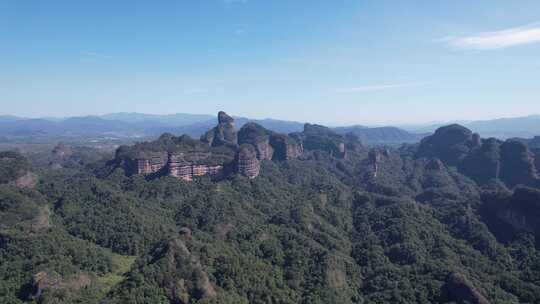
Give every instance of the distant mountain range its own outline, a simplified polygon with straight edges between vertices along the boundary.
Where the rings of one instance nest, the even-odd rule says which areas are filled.
[[[72,117],[64,118],[42,118],[34,119],[24,118],[8,115],[0,116],[0,142],[45,142],[62,140],[66,141],[105,140],[135,141],[144,138],[151,138],[167,132],[179,135],[184,134],[197,138],[215,125],[215,115],[181,113],[164,115],[133,113],[112,113],[99,116]],[[402,127],[370,127],[357,125],[332,128],[339,134],[354,133],[364,144],[387,144],[392,145],[404,143],[413,143],[430,134],[437,128],[446,124],[433,124],[435,125],[416,127],[412,126]],[[512,138],[510,137],[530,138],[540,134],[540,114],[526,117],[508,118],[482,121],[460,122],[465,126],[484,137]],[[242,117],[235,117],[235,124],[238,129],[247,122],[255,122],[268,129],[282,133],[298,132],[303,130],[304,123],[272,119],[253,119]]]
[[[467,121],[456,121],[420,126],[401,126],[401,128],[414,133],[433,133],[437,128],[454,123],[458,123],[470,129],[474,132],[478,133],[483,137],[494,137],[503,139],[515,137],[521,137],[528,138],[540,135],[540,115],[532,115],[528,116],[509,118],[502,118],[489,120]]]

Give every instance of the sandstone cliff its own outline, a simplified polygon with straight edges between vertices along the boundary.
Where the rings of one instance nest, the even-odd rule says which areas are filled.
[[[286,135],[274,133],[270,137],[270,143],[274,150],[273,158],[271,159],[278,160],[288,160],[296,158],[300,156],[303,152],[303,148],[301,144],[296,140]]]
[[[274,152],[274,148],[270,144],[270,132],[261,126],[255,123],[249,123],[244,124],[238,133],[238,144],[241,145],[245,144],[249,144],[255,147],[258,160],[271,160]]]
[[[237,164],[238,168],[237,169],[239,174],[243,175],[249,178],[254,178],[258,176],[260,171],[260,165],[255,149],[252,145],[248,144],[243,144],[240,148],[238,155]]]
[[[273,132],[266,129],[255,123],[246,123],[237,134],[234,128],[234,119],[223,112],[218,112],[218,125],[208,132],[199,140],[195,140],[186,135],[178,137],[171,134],[164,134],[155,141],[140,143],[130,147],[124,146],[117,149],[114,164],[118,167],[123,168],[128,175],[136,174],[147,175],[154,177],[166,175],[189,181],[204,175],[217,176],[224,176],[236,172],[253,179],[260,174],[260,161],[267,160],[286,160],[296,158],[303,153],[301,144],[290,136]],[[344,144],[341,149],[345,149]]]

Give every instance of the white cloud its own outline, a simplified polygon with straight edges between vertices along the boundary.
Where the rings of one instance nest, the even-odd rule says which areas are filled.
[[[94,52],[86,51],[85,52],[81,52],[81,55],[84,57],[94,59],[106,59],[110,58],[109,56],[102,54]]]
[[[400,84],[383,84],[369,85],[347,88],[340,88],[335,90],[336,92],[341,93],[345,93],[366,92],[380,91],[398,88],[408,87],[415,86],[419,85],[419,83],[402,83]]]
[[[235,30],[234,33],[237,36],[241,36],[247,33],[247,30],[243,28],[239,28]]]
[[[505,48],[520,45],[535,43],[540,43],[540,24],[535,24],[526,26],[512,28],[498,31],[478,33],[470,36],[456,37],[449,37],[442,39],[444,41],[448,43],[452,46],[459,49],[488,50]]]

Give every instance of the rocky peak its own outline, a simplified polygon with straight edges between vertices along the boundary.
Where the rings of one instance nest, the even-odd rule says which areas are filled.
[[[442,144],[446,144],[450,145],[455,144],[462,143],[472,139],[473,135],[472,131],[465,127],[458,124],[453,124],[438,128],[435,132],[433,140]]]
[[[237,134],[234,125],[234,119],[221,110],[218,114],[218,125],[204,134],[201,138],[201,141],[205,142],[214,147],[226,145],[233,146],[237,145]]]
[[[233,124],[234,122],[234,118],[233,118],[227,114],[223,111],[219,111],[218,114],[218,123],[221,124]]]
[[[460,125],[454,124],[448,126],[442,127],[436,130],[434,134],[423,139],[420,144],[417,155],[421,157],[436,157],[445,163],[451,166],[457,166],[467,155],[473,146],[475,146],[473,142],[473,133],[468,129]],[[476,138],[476,142],[478,142],[480,138]]]

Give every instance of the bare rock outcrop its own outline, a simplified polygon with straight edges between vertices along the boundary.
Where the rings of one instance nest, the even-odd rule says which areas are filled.
[[[270,137],[270,143],[274,150],[273,160],[288,160],[298,158],[303,152],[303,146],[296,140],[286,135],[274,133]]]
[[[234,125],[234,119],[221,110],[218,114],[218,125],[204,134],[201,138],[201,141],[208,143],[211,146],[236,145],[238,141],[236,131]]]
[[[238,153],[238,158],[237,163],[238,169],[238,173],[251,179],[257,177],[260,172],[260,164],[257,158],[257,154],[254,147],[248,144],[245,144],[240,147],[240,151]]]
[[[166,166],[168,159],[168,154],[165,152],[140,152],[136,159],[136,170],[137,174],[150,174],[158,172]]]
[[[506,223],[512,226],[516,231],[525,231],[533,233],[540,236],[540,191],[536,189],[523,187],[517,187],[512,196],[507,201],[497,205],[497,210],[495,210],[497,216]]]
[[[538,179],[538,174],[536,170],[534,155],[524,143],[512,140],[506,140],[501,146],[500,156],[501,160],[500,171],[500,178],[505,181],[508,185],[513,186],[519,184],[529,184],[533,180]]]
[[[179,178],[186,181],[192,181],[194,178],[206,175],[217,175],[223,172],[223,164],[209,162],[211,152],[189,151],[186,152],[181,152],[169,155],[167,164],[168,170],[168,175]]]
[[[171,134],[165,133],[155,141],[138,143],[133,146],[122,146],[117,149],[115,159],[109,163],[117,167],[121,167],[129,175],[149,175],[150,178],[168,175],[187,181],[191,181],[198,177],[207,175],[220,177],[237,172],[250,178],[258,176],[260,172],[260,162],[266,160],[289,160],[299,157],[303,152],[301,141],[295,137],[270,131],[255,123],[246,123],[237,134],[234,128],[234,119],[223,112],[218,112],[218,125],[202,136],[200,140],[195,140],[186,135],[178,137]],[[346,144],[336,145],[338,153],[344,153]]]
[[[238,133],[238,145],[249,144],[255,147],[257,154],[257,158],[260,160],[271,160],[274,152],[274,148],[270,144],[270,132],[261,126],[255,123],[250,122],[241,127]]]
[[[378,176],[379,172],[379,167],[385,156],[384,152],[382,152],[378,149],[372,149],[368,154],[368,160],[373,169],[373,177],[375,178]]]

